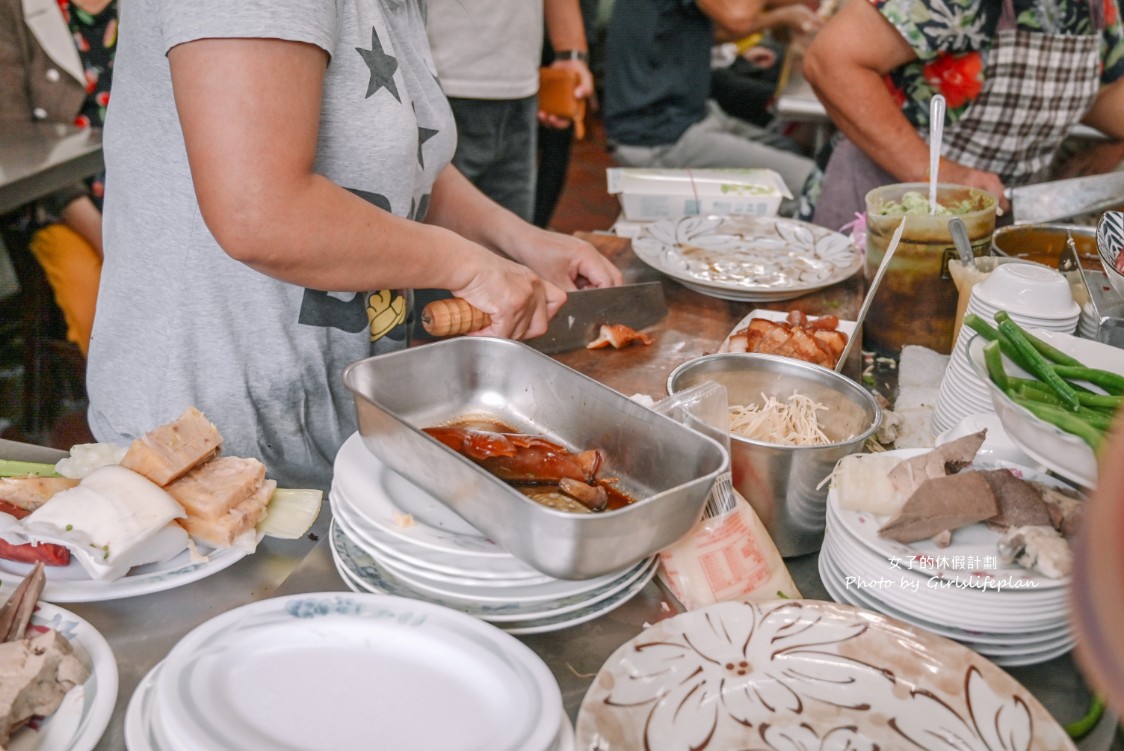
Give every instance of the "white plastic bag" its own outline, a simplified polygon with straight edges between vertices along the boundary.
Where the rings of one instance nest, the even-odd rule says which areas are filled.
[[[656,575],[686,609],[693,610],[716,602],[741,599],[801,598],[800,594],[776,546],[753,508],[732,486],[731,476],[728,471],[717,478],[700,521],[683,539],[660,553],[661,566]],[[653,409],[710,436],[729,448],[728,431],[728,404],[725,386],[707,381],[657,403]]]

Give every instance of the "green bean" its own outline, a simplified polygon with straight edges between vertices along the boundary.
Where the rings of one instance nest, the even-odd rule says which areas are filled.
[[[977,314],[973,313],[967,313],[964,317],[962,323],[968,326],[979,334],[988,341],[996,341],[999,337],[998,331]]]
[[[983,353],[988,374],[992,381],[1002,390],[1006,392],[1009,388],[1008,377],[1004,369],[999,341],[990,341],[984,348]]]
[[[1088,710],[1083,717],[1064,726],[1065,730],[1070,737],[1076,740],[1080,740],[1089,734],[1096,726],[1102,718],[1105,708],[1105,703],[1102,697],[1098,695],[1093,697]]]
[[[1056,406],[1060,408],[1065,408],[1059,397],[1054,392],[1023,385],[1008,392],[1013,398],[1020,397],[1025,400]],[[1113,415],[1083,406],[1079,406],[1073,413],[1100,430],[1107,430],[1111,427],[1113,420]]]
[[[1072,366],[1081,366],[1080,361],[1065,353],[1027,331],[1012,320],[1007,312],[1000,310],[995,315],[995,320],[999,323],[1008,320],[1017,328],[1034,348],[1047,359],[1055,363]]]
[[[1001,334],[1009,339],[1012,345],[1027,362],[1028,370],[1047,384],[1062,400],[1065,407],[1071,410],[1077,410],[1079,403],[1076,392],[1062,377],[1028,341],[1018,327],[1009,319],[999,323],[998,327]]]
[[[1101,387],[1113,395],[1119,395],[1124,394],[1124,376],[1110,371],[1080,366],[1055,365],[1052,369],[1062,378],[1089,382]]]
[[[1104,442],[1104,432],[1091,425],[1072,412],[1065,409],[1018,397],[1013,397],[1013,401],[1025,408],[1037,417],[1067,432],[1077,436],[1087,443],[1098,455]]]

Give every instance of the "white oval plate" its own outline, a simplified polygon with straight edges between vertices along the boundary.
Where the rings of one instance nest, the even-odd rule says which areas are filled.
[[[659,558],[653,558],[647,568],[641,571],[639,577],[618,591],[602,599],[591,599],[572,609],[552,615],[522,620],[494,620],[483,618],[510,634],[524,635],[548,633],[591,621],[616,609],[640,593],[654,576],[659,566]],[[352,591],[379,594],[395,594],[403,590],[381,590],[370,582],[360,579],[343,567],[333,552],[338,571],[345,583]],[[423,595],[416,593],[408,593],[403,595],[425,600]]]
[[[484,556],[511,557],[509,553],[431,495],[388,468],[366,449],[359,434],[355,433],[341,446],[334,463],[333,485],[343,492],[334,494],[334,499],[346,504],[357,516],[370,522],[386,533],[413,545],[424,546],[459,556],[479,555]],[[413,523],[405,527],[401,522],[407,515]]]
[[[496,751],[548,751],[558,733],[562,716],[561,693],[550,669],[527,646],[496,628],[464,614],[428,603],[394,597],[332,592],[278,597],[246,605],[217,616],[188,633],[169,653],[154,683],[155,705],[161,722],[178,747],[193,749],[334,749],[379,748],[490,749]]]
[[[45,567],[46,583],[41,599],[51,602],[89,602],[115,600],[167,590],[205,578],[225,569],[243,558],[246,553],[236,547],[209,552],[205,561],[192,561],[188,550],[165,562],[137,567],[121,578],[110,581],[90,579],[80,564],[73,560],[66,567]],[[0,583],[15,587],[32,570],[31,565],[0,559]]]
[[[330,495],[333,517],[364,547],[371,546],[410,565],[439,574],[491,581],[497,580],[527,583],[545,581],[551,578],[530,566],[509,553],[505,556],[462,554],[407,542],[402,536],[391,535],[359,513],[347,502],[341,489],[335,486]]]
[[[117,700],[118,682],[117,664],[111,648],[102,635],[88,622],[67,610],[41,601],[32,617],[31,630],[54,629],[70,641],[76,654],[89,668],[90,676],[85,683],[68,692],[58,710],[45,720],[17,731],[10,740],[9,751],[89,751],[95,747],[109,723]]]
[[[788,299],[841,282],[856,273],[863,265],[862,255],[845,235],[808,223],[784,218],[732,215],[717,217],[684,217],[664,219],[645,225],[632,241],[633,250],[642,261],[700,293],[719,298],[746,301],[772,301]]]
[[[1037,573],[1016,564],[1004,564],[998,560],[997,541],[1001,535],[980,522],[954,531],[951,546],[939,549],[930,539],[904,544],[878,536],[878,529],[890,518],[877,516],[868,512],[843,509],[839,506],[838,493],[834,485],[828,491],[827,505],[847,531],[863,542],[869,549],[887,561],[915,560],[915,567],[925,572],[950,578],[964,577],[964,570],[940,564],[958,555],[980,561],[994,559],[997,568],[979,572],[979,577],[993,576],[1020,582],[1027,591],[1038,592],[1068,586],[1069,578],[1054,579]],[[1063,484],[1028,467],[1001,462],[981,464],[985,468],[1008,466],[1019,470],[1025,478],[1059,486]],[[887,452],[887,456],[898,456],[903,459],[925,453],[931,449],[900,449]],[[1012,587],[1004,592],[1015,591]]]
[[[977,335],[970,340],[968,347],[970,361],[978,377],[985,381],[995,410],[1012,440],[1025,453],[1060,476],[1071,480],[1087,488],[1095,488],[1098,470],[1097,460],[1091,447],[1078,437],[1040,419],[1010,399],[987,378],[982,350],[987,342]],[[1088,366],[1124,374],[1124,350],[1098,342],[1048,330],[1029,328],[1031,333]],[[1004,368],[1010,376],[1028,377],[1027,373],[1003,356]],[[1089,385],[1093,389],[1103,393],[1102,389]]]
[[[403,580],[355,543],[334,522],[330,531],[332,556],[338,567],[345,571],[368,591],[372,591],[430,601],[494,623],[499,623],[551,617],[580,609],[590,604],[607,598],[632,584],[650,568],[651,559],[643,561],[596,587],[544,600],[525,601],[507,600],[493,603],[486,598],[458,598],[423,590]]]
[[[1065,732],[1030,692],[985,658],[956,643],[871,612],[835,603],[796,600],[764,602],[723,602],[657,622],[616,650],[603,665],[583,700],[577,722],[577,747],[601,751],[760,748],[930,748],[934,738],[954,739],[961,749],[1075,749]]]
[[[155,735],[153,689],[156,679],[163,666],[162,660],[148,672],[137,685],[127,707],[124,723],[125,744],[128,751],[171,751],[163,746]]]

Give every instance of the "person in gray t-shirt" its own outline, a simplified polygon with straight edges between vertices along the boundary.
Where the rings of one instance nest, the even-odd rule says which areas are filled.
[[[340,378],[345,365],[378,352],[403,347],[412,287],[445,288],[491,315],[490,335],[525,339],[541,334],[571,288],[620,284],[620,273],[586,242],[535,228],[487,199],[448,163],[457,142],[452,117],[437,82],[424,27],[424,0],[198,0],[132,0],[123,4],[113,103],[106,120],[105,263],[89,358],[90,425],[98,440],[126,442],[196,405],[224,434],[226,454],[260,457],[282,486],[328,488],[335,452],[356,426],[354,406]]]

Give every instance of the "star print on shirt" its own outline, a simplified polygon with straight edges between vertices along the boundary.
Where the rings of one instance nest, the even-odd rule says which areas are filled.
[[[369,98],[381,88],[385,87],[388,91],[398,102],[402,101],[393,77],[398,68],[398,62],[396,58],[384,53],[382,45],[378,37],[376,29],[372,26],[372,46],[369,50],[359,47],[355,48],[369,68],[371,73],[365,98]]]
[[[419,165],[423,170],[425,167],[423,153],[423,145],[429,140],[438,134],[438,130],[426,128],[418,124],[418,140],[417,157]],[[416,106],[415,109],[415,118],[416,116]]]

